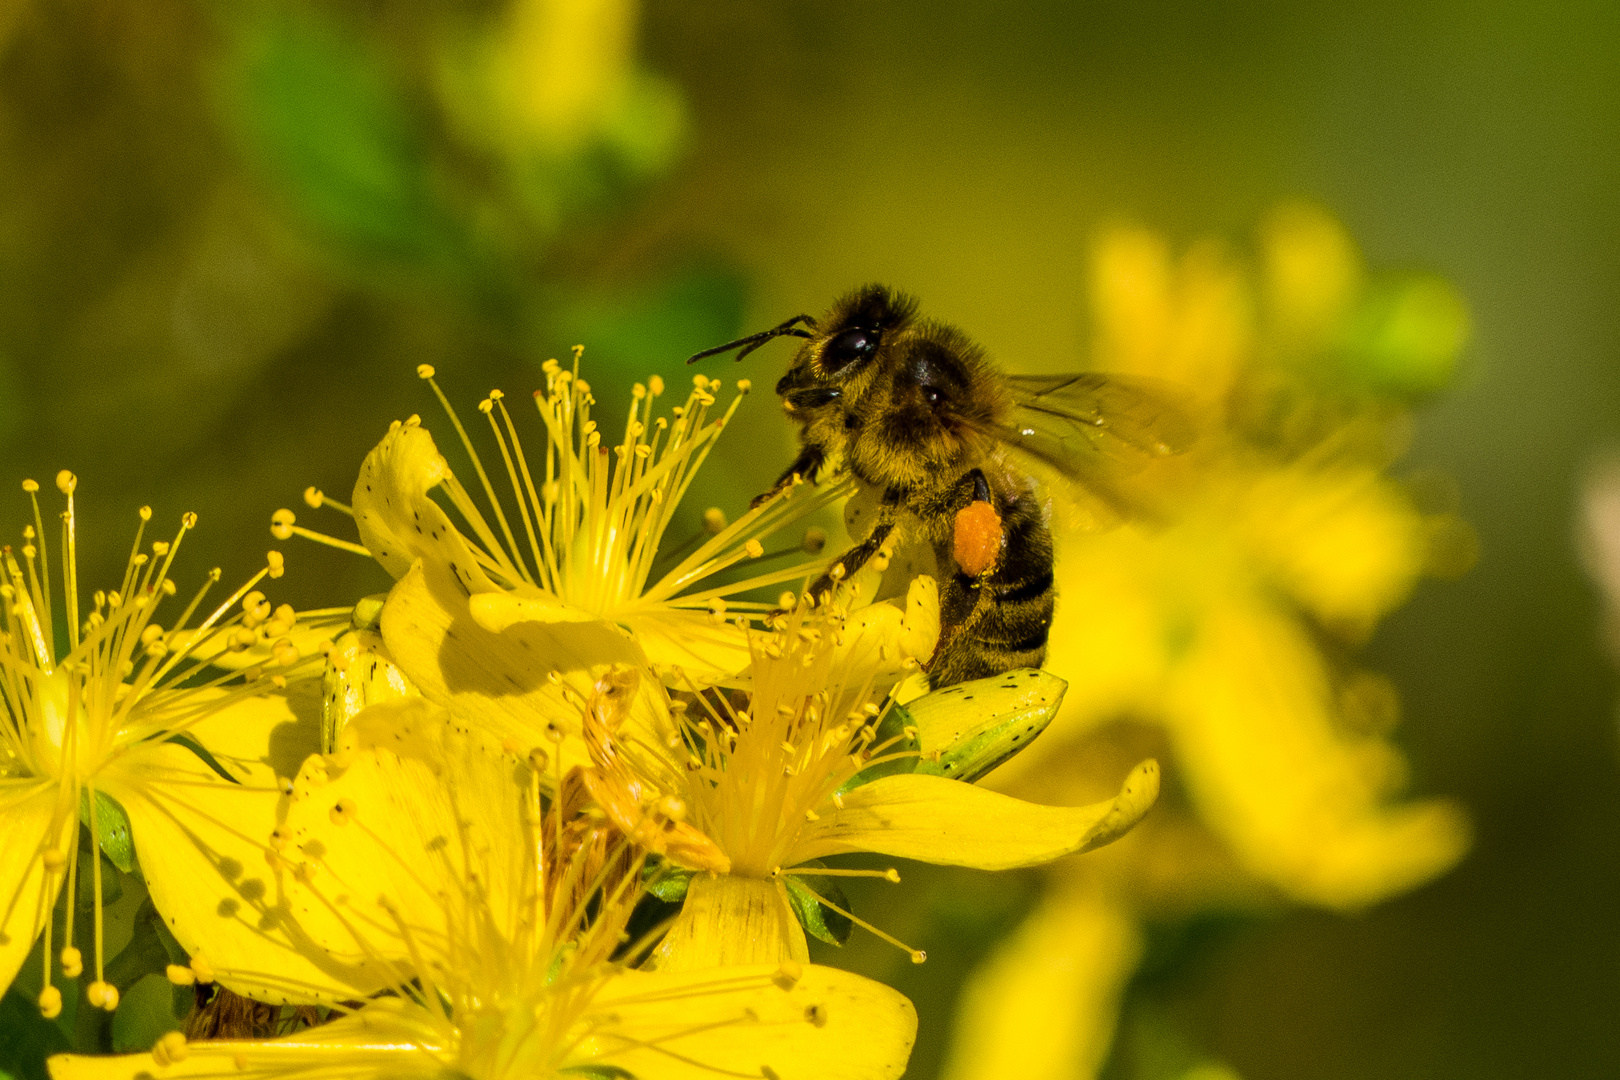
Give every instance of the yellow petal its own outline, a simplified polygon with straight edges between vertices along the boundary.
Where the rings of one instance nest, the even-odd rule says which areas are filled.
[[[353,494],[354,517],[364,545],[395,579],[403,577],[418,558],[427,560],[435,569],[453,578],[467,593],[490,592],[497,587],[482,571],[467,543],[438,503],[427,493],[452,475],[428,431],[418,424],[406,424],[392,429],[364,460]]]
[[[52,1080],[150,1080],[154,1077],[228,1076],[255,1077],[323,1076],[345,1078],[444,1076],[432,1050],[439,1038],[422,1014],[385,999],[369,1003],[362,1011],[281,1039],[201,1041],[186,1043],[183,1058],[158,1068],[151,1053],[91,1056],[61,1053],[47,1060]]]
[[[1127,832],[1152,806],[1160,789],[1158,763],[1148,760],[1136,766],[1115,799],[1079,808],[1041,806],[945,778],[911,774],[886,776],[842,795],[843,808],[823,807],[820,820],[804,829],[790,860],[794,863],[843,852],[870,851],[928,862],[992,870],[1037,865],[1065,855],[1099,848]]]
[[[520,817],[526,789],[513,757],[502,754],[488,737],[454,724],[445,712],[418,698],[378,704],[363,711],[346,727],[339,754],[309,759],[296,781],[283,826],[287,841],[280,853],[292,872],[287,888],[293,910],[326,954],[359,965],[370,955],[401,961],[411,954],[395,919],[406,924],[424,961],[450,960],[444,933],[475,891],[484,896],[496,930],[508,941],[517,937],[525,875],[532,881],[536,849]]]
[[[272,865],[271,837],[283,797],[272,769],[232,767],[243,783],[227,783],[191,752],[173,743],[148,743],[131,750],[102,772],[102,783],[127,811],[138,858],[153,902],[181,945],[191,954],[203,954],[227,988],[273,1002],[341,1001],[377,988],[376,980],[326,955],[291,918],[295,913],[287,893],[288,869]]]
[[[1121,997],[1142,951],[1141,935],[1129,911],[1099,889],[1082,882],[1053,881],[1050,894],[965,985],[952,1029],[952,1050],[943,1074],[946,1080],[1067,1080],[1098,1075],[1111,1047]]]
[[[852,612],[833,653],[832,665],[845,685],[858,687],[870,680],[874,690],[880,691],[896,683],[932,655],[939,635],[938,588],[933,578],[925,576],[913,579],[908,589],[904,610],[891,603],[874,603]]]
[[[667,971],[690,971],[737,964],[776,964],[785,958],[801,963],[809,962],[805,933],[788,905],[782,883],[743,876],[693,875],[681,912],[653,957],[657,968]]]
[[[468,601],[469,610],[474,622],[490,633],[498,634],[519,623],[588,622],[597,621],[599,617],[583,609],[576,607],[545,591],[531,588],[518,592],[501,591],[475,594]]]
[[[627,614],[622,620],[644,651],[649,664],[672,685],[683,685],[670,677],[677,667],[685,678],[702,685],[730,681],[749,666],[751,659],[745,632],[732,621],[716,622],[704,613],[665,608]]]
[[[1300,899],[1335,907],[1359,907],[1411,888],[1452,866],[1468,847],[1468,826],[1461,810],[1443,799],[1386,807],[1389,748],[1379,740],[1351,741],[1336,728],[1331,689],[1315,646],[1289,617],[1252,605],[1230,609],[1209,620],[1171,691],[1169,720],[1181,773],[1201,814],[1248,869]]]
[[[776,965],[684,972],[626,972],[607,982],[592,1005],[611,1010],[616,1022],[599,1030],[581,1050],[578,1065],[616,1065],[642,1080],[712,1080],[716,1075],[773,1076],[786,1080],[878,1080],[902,1075],[915,1039],[916,1015],[909,1001],[889,988],[855,974],[804,964],[789,989],[770,981],[784,978]]]
[[[77,813],[63,812],[55,823],[60,788],[54,781],[35,779],[0,780],[0,851],[7,853],[0,861],[0,987],[9,986],[45,925],[45,919],[66,877],[66,858],[78,828]],[[64,869],[58,874],[46,874],[43,858],[47,850],[61,853]]]
[[[468,600],[447,577],[429,574],[420,561],[396,584],[382,613],[383,638],[394,661],[425,697],[501,740],[512,736],[525,747],[554,745],[547,739],[548,724],[570,736],[579,733],[579,709],[549,677],[553,674],[583,700],[588,699],[595,681],[616,664],[643,665],[638,646],[621,631],[606,622],[562,623],[518,622],[496,635],[478,624],[469,612]],[[581,742],[571,738],[560,744],[564,767],[588,763]],[[646,698],[633,712],[655,709],[652,698],[661,691],[644,679],[639,691]]]
[[[286,690],[257,693],[213,689],[170,694],[160,691],[148,697],[147,716],[184,725],[184,730],[231,770],[236,763],[262,765],[271,770],[271,776],[293,777],[306,757],[320,749],[320,682],[312,677],[291,684]],[[164,709],[160,695],[172,697],[175,704],[172,713]],[[200,713],[198,720],[188,718]]]

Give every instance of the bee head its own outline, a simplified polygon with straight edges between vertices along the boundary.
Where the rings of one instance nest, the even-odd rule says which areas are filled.
[[[866,394],[860,411],[863,436],[855,443],[856,466],[870,476],[883,476],[887,482],[910,485],[922,483],[941,470],[952,468],[977,432],[993,419],[999,402],[998,384],[981,349],[954,328],[933,323],[914,324],[897,337]]]
[[[868,285],[838,300],[818,324],[815,331],[799,349],[787,372],[775,387],[787,411],[802,421],[819,409],[836,404],[844,410],[861,397],[882,357],[890,351],[886,346],[902,334],[913,318],[916,305],[912,299],[880,285]]]

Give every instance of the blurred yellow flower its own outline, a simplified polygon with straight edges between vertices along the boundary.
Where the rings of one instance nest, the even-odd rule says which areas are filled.
[[[1404,781],[1404,761],[1387,739],[1399,708],[1389,681],[1345,666],[1339,656],[1364,640],[1426,572],[1459,572],[1472,558],[1472,534],[1453,515],[1421,511],[1412,492],[1385,472],[1400,450],[1411,401],[1444,385],[1467,333],[1467,311],[1449,286],[1433,277],[1368,275],[1339,222],[1311,206],[1290,204],[1268,219],[1254,270],[1217,243],[1198,243],[1176,258],[1162,239],[1139,229],[1115,229],[1096,246],[1092,287],[1096,367],[1179,382],[1203,425],[1201,443],[1164,476],[1142,480],[1143,520],[1108,534],[1059,536],[1057,612],[1047,664],[1070,683],[1061,713],[1042,739],[993,778],[1001,789],[1044,795],[1098,790],[1083,764],[1111,741],[1163,740],[1176,804],[1103,864],[1050,875],[1044,903],[971,981],[964,993],[950,1080],[1095,1076],[1112,1044],[1116,1010],[1140,952],[1138,921],[1146,911],[1180,916],[1199,907],[1276,895],[1335,909],[1357,909],[1422,884],[1455,864],[1469,845],[1466,815],[1448,799],[1391,802]]]
[[[67,505],[61,517],[62,542],[53,559],[32,480],[23,484],[35,506],[20,549],[0,549],[0,708],[0,831],[8,857],[0,860],[0,983],[9,984],[35,941],[44,935],[43,1012],[54,1017],[63,1005],[51,971],[57,959],[66,978],[77,978],[86,966],[73,925],[75,904],[66,904],[66,927],[55,926],[53,907],[64,884],[72,895],[81,872],[94,878],[90,1003],[111,1011],[119,993],[104,977],[101,858],[92,853],[85,868],[77,838],[81,818],[111,862],[129,872],[136,856],[153,901],[182,943],[198,951],[212,949],[224,917],[196,904],[198,882],[222,877],[220,853],[210,842],[261,810],[267,819],[279,794],[269,746],[276,728],[284,741],[300,724],[284,689],[288,678],[313,672],[314,652],[302,656],[293,638],[298,617],[289,606],[274,608],[254,586],[281,573],[281,557],[272,551],[266,566],[210,612],[193,624],[218,570],[170,621],[164,603],[177,592],[171,567],[196,516],[187,514],[175,538],[141,550],[141,538],[152,511],[144,507],[133,551],[117,589],[94,592],[83,606],[77,572],[76,478],[65,470],[56,479]],[[246,677],[210,669],[209,655],[231,651],[262,657]]]
[[[1120,716],[1162,723],[1174,752],[1174,774],[1200,815],[1248,870],[1297,899],[1333,907],[1358,907],[1412,887],[1451,866],[1467,846],[1467,828],[1459,809],[1444,800],[1386,806],[1402,775],[1398,754],[1384,739],[1388,718],[1356,715],[1345,703],[1394,710],[1387,683],[1337,673],[1316,642],[1323,630],[1354,645],[1407,596],[1440,547],[1461,535],[1455,519],[1420,512],[1406,488],[1385,476],[1391,429],[1405,416],[1398,404],[1355,384],[1345,336],[1366,290],[1361,265],[1338,224],[1318,211],[1296,206],[1279,211],[1266,229],[1258,290],[1242,266],[1213,245],[1198,245],[1177,261],[1161,241],[1137,229],[1113,232],[1098,245],[1094,287],[1100,365],[1182,382],[1205,419],[1206,438],[1165,488],[1151,493],[1154,520],[1100,535],[1063,537],[1057,563],[1061,594],[1048,666],[1071,682],[1062,713],[1044,739],[1001,772],[996,784],[1015,789],[1065,751],[1064,740]]]
[[[274,1076],[310,1072],[337,1077],[476,1077],[633,1076],[653,1078],[725,1075],[892,1077],[902,1073],[914,1037],[915,1015],[905,998],[865,978],[809,965],[770,965],[676,974],[629,971],[617,962],[639,886],[639,859],[592,860],[595,848],[544,851],[562,835],[542,813],[537,762],[508,755],[418,698],[365,709],[347,729],[338,755],[310,757],[297,780],[276,839],[278,871],[289,884],[291,916],[311,952],[330,965],[325,987],[294,978],[282,986],[287,997],[314,996],[355,1009],[311,1030],[274,1040],[188,1043],[176,1033],[162,1037],[151,1054],[110,1057],[55,1056],[49,1064],[56,1080],[160,1074]],[[227,949],[214,957],[214,971],[230,969],[238,955]],[[355,1007],[352,1001],[377,987],[391,991]]]

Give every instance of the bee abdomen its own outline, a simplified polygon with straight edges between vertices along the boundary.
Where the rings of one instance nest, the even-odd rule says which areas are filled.
[[[1020,667],[1039,667],[1044,660],[1055,603],[1051,538],[1033,497],[1027,496],[1015,502],[1004,517],[1005,544],[1000,564],[983,582],[957,574],[942,599],[942,614],[947,622],[957,623],[929,669],[931,683],[935,688],[994,675]],[[969,609],[959,620],[951,619],[948,612]]]

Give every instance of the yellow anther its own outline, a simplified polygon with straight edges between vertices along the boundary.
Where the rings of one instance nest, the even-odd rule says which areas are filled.
[[[152,543],[152,549],[154,556],[161,557],[167,555],[170,549],[170,545],[168,542],[159,540]]]
[[[273,579],[281,578],[285,571],[284,556],[279,552],[270,550],[267,555],[268,576]]]
[[[884,879],[892,883],[899,884],[901,879],[898,870],[891,867],[884,872]]]
[[[143,522],[150,521],[152,514],[152,510],[150,506],[143,506],[138,510],[138,515]]]
[[[332,808],[329,813],[330,820],[336,825],[344,825],[357,816],[357,808],[353,800],[345,797],[339,800]]]
[[[162,627],[155,625],[149,625],[141,631],[140,640],[143,645],[150,645],[154,642],[159,641],[163,638],[164,634]]]
[[[66,866],[66,857],[62,851],[51,849],[43,853],[42,862],[46,871],[52,873],[60,872]]]
[[[290,509],[282,508],[273,513],[271,523],[271,533],[277,540],[286,541],[293,535],[292,530],[296,520],[294,513]]]
[[[800,963],[790,958],[784,958],[771,979],[780,989],[789,990],[802,978],[803,969]]]
[[[25,479],[22,483],[22,488],[25,493],[34,494],[40,489],[37,481],[30,479]]]
[[[201,953],[190,956],[189,965],[198,983],[209,984],[215,982],[215,973],[211,965]]]
[[[708,377],[700,373],[693,376],[693,385],[699,391],[705,390],[709,382]]]
[[[61,1014],[63,1000],[60,990],[54,986],[47,986],[40,993],[37,1000],[42,1016],[46,1019],[54,1019]],[[38,490],[36,484],[34,490]]]
[[[549,754],[544,748],[536,746],[527,752],[527,761],[531,769],[538,773],[544,773],[549,766]]]
[[[179,986],[189,986],[194,984],[196,980],[194,972],[188,967],[174,964],[168,964],[165,969],[165,975],[172,984]]]
[[[751,380],[745,378],[739,379],[736,385],[738,392],[745,394],[751,390]]]
[[[485,398],[479,402],[477,407],[479,412],[487,415],[493,413],[494,403],[490,398]]]
[[[834,792],[832,799],[835,806],[840,810],[844,808],[843,798],[841,792]]]
[[[496,389],[492,389],[489,393],[489,398],[494,401],[501,401],[504,397],[504,392],[498,388]]]
[[[785,591],[778,595],[777,606],[783,609],[792,609],[796,603],[796,595],[791,591]]]
[[[172,596],[176,594],[178,588],[173,579],[165,578],[160,587],[162,592],[168,596]]]
[[[312,485],[305,488],[303,494],[303,498],[306,504],[313,509],[320,509],[324,504],[324,493],[319,489]]]
[[[179,1063],[188,1057],[187,1039],[180,1031],[169,1031],[159,1038],[153,1048],[152,1055],[156,1063],[161,1066]]]
[[[194,512],[187,512],[182,515],[181,521],[183,526],[187,529],[195,528],[198,522],[198,515]]]
[[[119,993],[116,987],[105,981],[99,980],[91,983],[86,992],[86,997],[89,1003],[111,1013],[118,1007]]]
[[[251,647],[258,642],[258,634],[252,629],[245,627],[239,627],[233,633],[229,641],[229,647],[234,651],[240,651]]]
[[[77,478],[70,470],[62,470],[56,476],[55,483],[61,493],[71,495],[76,490]]]
[[[83,973],[83,959],[81,951],[77,948],[72,946],[66,946],[61,950],[60,959],[63,975],[68,978],[77,978]]]
[[[427,364],[419,364],[416,369],[418,377],[425,380],[433,378],[436,372],[434,366]]]
[[[805,812],[805,820],[812,823],[820,820],[819,816],[813,809],[807,809]]]
[[[639,401],[645,398],[647,390],[645,386],[639,382],[632,385],[632,396],[634,400]]]
[[[760,558],[764,553],[763,546],[758,539],[751,539],[744,545],[744,549],[748,556],[752,558]]]
[[[676,796],[670,795],[662,798],[658,804],[660,812],[670,821],[679,822],[684,821],[687,815],[687,806],[685,801]]]
[[[653,396],[657,396],[663,393],[664,389],[664,382],[661,377],[654,375],[648,379],[648,389]]]
[[[280,638],[272,647],[272,656],[276,664],[283,667],[289,667],[295,665],[299,659],[299,654],[297,648],[289,638]]]
[[[924,950],[912,950],[909,955],[911,961],[915,964],[920,964],[926,961],[927,955]]]

